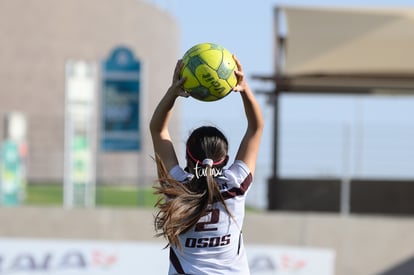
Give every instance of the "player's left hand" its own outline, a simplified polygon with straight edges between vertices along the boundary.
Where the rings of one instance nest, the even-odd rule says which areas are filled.
[[[187,92],[183,89],[183,85],[186,80],[186,77],[184,77],[180,78],[180,73],[183,67],[183,63],[181,59],[179,59],[176,64],[173,76],[172,83],[167,92],[167,93],[171,93],[174,96],[179,97],[177,96],[185,97],[189,97],[189,93]]]
[[[246,90],[248,85],[244,76],[244,74],[242,66],[240,62],[235,55],[233,55],[233,59],[235,60],[237,68],[234,73],[235,73],[237,79],[237,83],[236,85],[233,89],[233,91],[238,92],[242,92]]]

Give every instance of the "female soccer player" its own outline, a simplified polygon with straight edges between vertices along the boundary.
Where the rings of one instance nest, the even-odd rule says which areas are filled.
[[[196,129],[191,133],[186,143],[186,169],[180,167],[168,129],[168,126],[176,98],[190,96],[182,88],[185,78],[179,78],[179,73],[182,68],[182,61],[178,60],[174,73],[172,84],[156,108],[150,123],[150,130],[154,148],[160,183],[156,188],[156,193],[162,195],[157,204],[158,212],[155,218],[155,227],[159,236],[164,236],[168,241],[170,248],[170,261],[169,274],[250,274],[242,237],[242,228],[245,210],[245,198],[253,177],[264,124],[260,108],[244,76],[242,67],[237,58],[233,56],[237,65],[236,76],[238,81],[236,86],[233,90],[240,93],[244,107],[247,120],[247,128],[240,144],[234,160],[229,167],[225,168],[229,160],[227,139],[217,128],[210,126],[203,126]]]

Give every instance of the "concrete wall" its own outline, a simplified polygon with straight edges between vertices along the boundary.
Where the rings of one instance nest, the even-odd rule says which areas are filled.
[[[247,213],[243,231],[246,244],[283,245],[332,249],[336,254],[336,275],[361,275],[378,274],[414,255],[414,218],[370,216],[342,216],[326,214],[305,214],[281,212],[268,212],[266,213]],[[142,209],[81,209],[67,210],[59,208],[22,207],[20,208],[0,208],[0,220],[3,221],[0,227],[0,237],[56,238],[75,239],[154,241],[160,242],[163,246],[163,239],[154,239],[153,220],[153,211]]]

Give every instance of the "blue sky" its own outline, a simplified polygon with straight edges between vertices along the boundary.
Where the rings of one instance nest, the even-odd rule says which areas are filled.
[[[335,96],[293,96],[281,96],[281,142],[281,159],[280,174],[288,176],[340,176],[346,173],[369,177],[413,177],[414,154],[408,153],[414,150],[414,119],[414,99],[407,97],[382,97],[374,99],[367,97]],[[253,89],[266,90],[270,87],[251,79],[252,74],[272,75],[273,71],[273,31],[272,24],[274,7],[279,5],[300,6],[361,7],[414,7],[414,0],[374,1],[349,0],[345,1],[291,1],[261,0],[255,1],[233,0],[221,0],[199,1],[190,0],[162,1],[151,1],[171,13],[177,20],[181,34],[180,47],[182,55],[190,47],[201,42],[214,42],[224,46],[237,55],[243,65],[246,74]],[[224,130],[230,141],[230,154],[236,150],[239,140],[245,129],[244,115],[240,99],[238,94],[232,94],[222,100],[212,103],[206,103],[193,100],[184,101],[185,129],[190,129],[204,123],[211,123]],[[272,125],[272,111],[264,96],[258,96],[266,121],[266,128],[258,162],[260,182],[264,182],[270,173]],[[317,160],[310,156],[318,156]],[[328,137],[321,140],[320,136]],[[398,142],[401,146],[393,145]]]

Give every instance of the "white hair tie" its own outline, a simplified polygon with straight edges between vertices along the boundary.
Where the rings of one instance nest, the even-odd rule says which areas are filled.
[[[203,160],[202,163],[204,165],[208,165],[206,166],[212,167],[214,163],[215,162],[211,159],[207,158]]]

